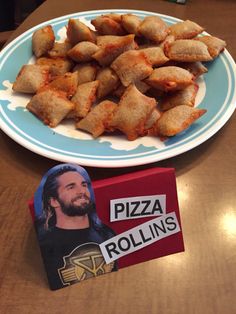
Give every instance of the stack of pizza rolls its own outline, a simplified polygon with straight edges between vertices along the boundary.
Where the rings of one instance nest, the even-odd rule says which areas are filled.
[[[213,36],[203,34],[204,28],[192,21],[188,20],[176,23],[170,26],[158,16],[148,16],[143,19],[133,14],[118,14],[113,13],[99,16],[91,21],[92,26],[88,27],[78,19],[69,19],[66,28],[66,39],[62,42],[57,41],[52,26],[48,25],[34,32],[32,38],[32,50],[35,57],[35,63],[24,65],[20,70],[12,87],[15,92],[32,94],[32,97],[26,108],[52,129],[66,119],[70,119],[74,121],[75,128],[91,134],[95,138],[107,132],[116,135],[120,133],[125,134],[128,140],[134,140],[141,136],[149,135],[163,138],[173,136],[185,130],[207,111],[195,106],[195,101],[198,90],[197,78],[207,72],[207,62],[212,62],[226,47],[225,41]]]

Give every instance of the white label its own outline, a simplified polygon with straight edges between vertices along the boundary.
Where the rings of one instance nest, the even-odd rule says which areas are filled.
[[[152,195],[148,196],[143,196],[128,198],[122,198],[118,199],[110,200],[110,221],[117,221],[129,219],[141,218],[153,216],[158,216],[166,214],[166,195]]]
[[[107,264],[121,257],[141,249],[151,244],[178,232],[181,231],[176,216],[175,212],[173,212],[151,220],[133,228],[118,235],[100,244],[100,248],[104,258]]]

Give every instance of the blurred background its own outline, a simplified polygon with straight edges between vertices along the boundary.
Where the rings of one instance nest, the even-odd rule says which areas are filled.
[[[0,3],[0,31],[6,31],[13,30],[21,23],[22,23],[25,18],[41,4],[46,0],[1,0]]]
[[[0,0],[0,50],[4,43],[10,35],[12,31],[18,27],[31,12],[35,10],[38,6],[44,2],[46,0]]]

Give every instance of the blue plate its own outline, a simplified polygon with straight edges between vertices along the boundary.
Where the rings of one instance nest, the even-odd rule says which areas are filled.
[[[175,156],[192,149],[205,141],[215,134],[228,120],[234,111],[236,102],[235,81],[236,66],[232,58],[226,49],[214,61],[204,64],[208,69],[208,73],[198,79],[199,89],[196,103],[198,107],[207,109],[207,113],[194,123],[190,128],[174,137],[162,142],[156,137],[145,136],[134,141],[128,141],[123,135],[106,135],[95,139],[81,131],[75,130],[74,126],[67,121],[52,130],[24,108],[31,97],[12,92],[12,85],[22,65],[34,62],[31,46],[31,39],[34,31],[48,24],[52,25],[57,41],[64,40],[66,32],[66,26],[69,18],[78,18],[88,25],[92,19],[99,15],[114,12],[122,14],[133,13],[143,18],[150,15],[157,15],[170,25],[180,21],[176,18],[151,12],[128,10],[101,10],[76,13],[51,20],[43,23],[27,31],[13,41],[0,52],[0,123],[2,130],[19,144],[36,153],[49,158],[64,162],[74,162],[84,166],[107,167],[125,167],[155,162]]]

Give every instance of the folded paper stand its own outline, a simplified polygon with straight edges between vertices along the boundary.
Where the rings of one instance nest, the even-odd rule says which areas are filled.
[[[92,182],[84,169],[73,164],[62,164],[51,169],[43,178],[34,198],[29,202],[29,206],[38,237],[42,255],[50,286],[53,290],[67,286],[84,280],[93,277],[139,263],[171,254],[184,251],[184,246],[177,194],[175,172],[173,168],[152,168],[106,179]],[[61,220],[59,211],[63,205],[63,198],[74,205],[80,202],[85,203],[87,199],[82,197],[82,188],[77,185],[76,180],[81,177],[85,179],[87,187],[82,187],[93,202],[93,209],[80,216],[73,215],[69,217],[70,221],[81,221],[88,216],[88,225],[84,227],[79,223],[77,228],[72,224],[73,228],[61,227]],[[58,192],[62,191],[62,184],[70,185],[70,190],[60,196],[50,196],[50,184],[48,184],[52,177],[56,178]],[[46,203],[44,194],[48,194],[50,201],[50,215],[43,207]],[[65,221],[69,221],[67,215],[64,211]],[[69,209],[77,209],[77,205]],[[60,203],[54,200],[58,197]],[[53,207],[55,202],[59,207]],[[48,224],[50,228],[43,228]],[[69,171],[62,170],[67,167]],[[78,196],[74,197],[76,192]]]

